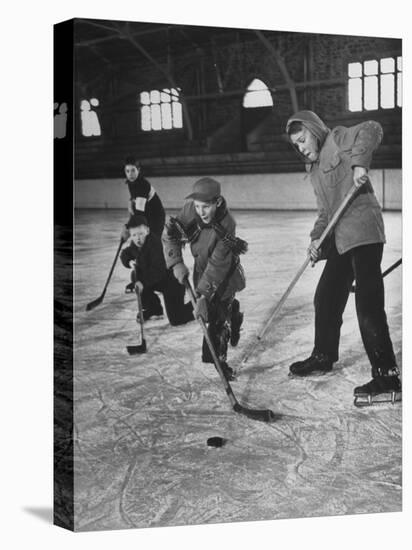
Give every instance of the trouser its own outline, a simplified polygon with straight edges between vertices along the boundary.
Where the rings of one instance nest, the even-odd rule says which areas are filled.
[[[333,242],[325,266],[317,286],[314,300],[315,312],[315,335],[314,352],[326,354],[333,362],[338,361],[340,333],[342,322],[342,317],[349,295],[353,281],[356,281],[355,299],[357,316],[362,340],[368,357],[372,367],[372,376],[376,376],[396,367],[396,362],[390,337],[384,305],[384,288],[380,265],[383,251],[383,244],[379,243],[355,247],[340,256]]]
[[[170,324],[174,326],[183,324],[194,319],[193,312],[193,307],[190,302],[185,304],[184,300],[185,292],[184,286],[180,284],[169,271],[167,276],[161,281],[152,287],[144,287],[142,294],[142,303],[143,309],[147,309],[150,311],[156,311],[156,307],[153,295],[160,302],[159,298],[154,291],[163,293],[166,311]]]
[[[227,352],[231,331],[231,318],[234,296],[224,300],[220,300],[218,296],[215,296],[208,305],[208,322],[207,326],[209,335],[219,360],[223,362],[227,361]],[[212,363],[214,362],[205,338],[203,338],[202,349],[202,361],[206,363]]]

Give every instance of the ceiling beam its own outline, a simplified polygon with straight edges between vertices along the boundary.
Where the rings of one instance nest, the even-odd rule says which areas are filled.
[[[254,32],[259,39],[264,45],[271,54],[276,62],[285,80],[287,86],[290,92],[292,106],[295,113],[299,110],[297,96],[294,82],[290,76],[283,58],[278,51],[268,39],[264,36],[262,32],[258,30],[254,30]]]

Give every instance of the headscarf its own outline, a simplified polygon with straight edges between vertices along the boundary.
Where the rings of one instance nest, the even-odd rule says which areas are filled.
[[[319,144],[319,148],[321,148],[330,130],[320,118],[317,114],[311,111],[307,110],[302,110],[290,117],[286,125],[286,131],[289,135],[289,131],[290,125],[294,122],[299,122],[309,131],[315,136]],[[309,159],[304,158],[305,162],[307,163]]]

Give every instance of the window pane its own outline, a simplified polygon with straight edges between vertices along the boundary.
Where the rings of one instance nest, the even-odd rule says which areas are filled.
[[[98,99],[94,98],[90,99],[90,104],[95,107],[99,106],[99,102]]]
[[[397,58],[397,67],[399,71],[402,71],[402,58],[401,56]]]
[[[362,67],[361,63],[349,63],[348,66],[348,76],[351,78],[360,77],[362,74]]]
[[[258,91],[248,91],[245,95],[243,101],[243,107],[248,108],[258,107],[273,106],[273,101],[270,92],[267,90],[260,90]]]
[[[81,113],[82,133],[83,136],[88,137],[92,136],[92,130],[89,123],[89,112],[85,110],[84,109]]]
[[[394,108],[395,104],[395,87],[394,74],[382,74],[381,77],[381,108]]]
[[[374,75],[378,74],[378,64],[377,60],[369,60],[364,62],[364,74],[367,75]]]
[[[254,91],[263,90],[267,90],[267,86],[264,83],[264,82],[259,79],[254,79],[247,88],[248,91]]]
[[[386,73],[393,73],[395,69],[395,62],[394,58],[385,58],[380,60],[381,72]]]
[[[364,91],[365,95],[364,100],[364,108],[367,110],[374,110],[378,108],[378,80],[376,76],[369,76],[364,78]]]
[[[151,130],[151,112],[150,107],[145,105],[141,109],[141,126],[142,130],[147,131]]]
[[[93,111],[92,110],[89,114],[89,123],[91,131],[91,135],[95,136],[99,136],[101,135],[101,131],[99,121],[97,115],[97,113]]]
[[[398,73],[397,76],[397,106],[402,107],[402,73]]]
[[[163,89],[163,90],[161,93],[161,102],[163,103],[167,103],[171,102],[171,98],[170,91],[169,89]]]
[[[183,127],[182,114],[182,107],[181,103],[177,102],[173,102],[172,105],[173,126],[175,128],[181,128]]]
[[[179,101],[179,91],[177,89],[173,88],[171,90],[172,101]]]
[[[88,101],[86,100],[81,100],[80,107],[81,111],[90,111],[90,105]]]
[[[150,93],[150,99],[151,103],[160,103],[160,92],[157,90],[152,90]]]
[[[150,103],[150,94],[147,92],[144,92],[140,93],[140,103],[143,105],[149,105]]]
[[[267,87],[264,82],[259,79],[254,79],[249,85],[243,99],[243,107],[248,108],[258,107],[273,106],[273,102],[272,97]]]
[[[162,103],[161,106],[162,128],[165,129],[171,129],[172,127],[172,114],[171,107],[170,103]]]
[[[348,83],[348,107],[350,111],[362,111],[362,81],[360,77],[355,79],[350,79]]]
[[[156,104],[151,106],[151,126],[153,130],[160,130],[161,128],[161,116],[160,105]]]

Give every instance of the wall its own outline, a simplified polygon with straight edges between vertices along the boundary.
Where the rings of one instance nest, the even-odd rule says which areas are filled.
[[[222,193],[226,198],[230,207],[234,209],[297,210],[316,209],[316,204],[311,186],[303,172],[285,174],[213,175],[222,184]],[[128,197],[128,190],[123,179],[75,180],[75,208],[126,208]],[[370,175],[378,199],[385,209],[400,210],[402,205],[402,179],[401,170],[371,170]],[[193,176],[181,176],[179,177],[150,177],[150,181],[157,191],[166,208],[180,208],[186,195],[191,192],[191,186],[197,178]]]

